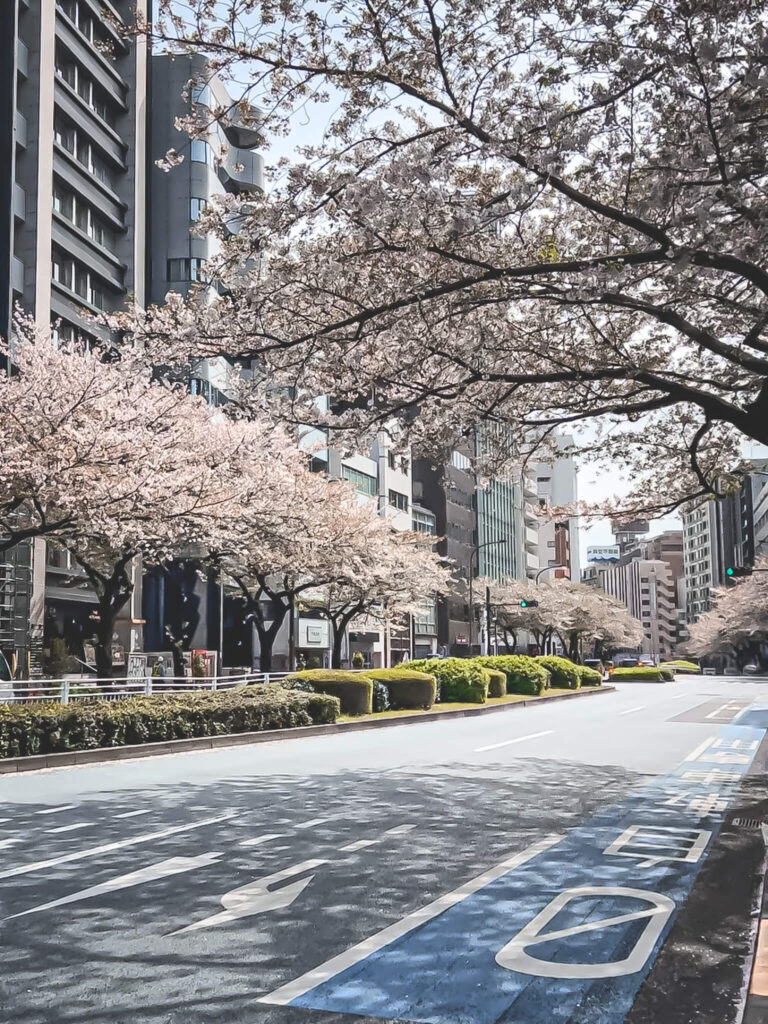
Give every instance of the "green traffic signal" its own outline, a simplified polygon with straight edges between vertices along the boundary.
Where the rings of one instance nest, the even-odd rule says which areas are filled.
[[[528,607],[528,602],[525,600],[520,600],[519,604],[521,608],[524,608]]]
[[[725,569],[725,574],[730,577],[734,576],[735,572],[734,568],[730,566]]]

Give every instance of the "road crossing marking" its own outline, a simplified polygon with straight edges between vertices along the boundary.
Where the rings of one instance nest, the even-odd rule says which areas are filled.
[[[326,823],[329,819],[327,818],[315,818],[293,825],[297,829],[306,829]]]
[[[152,813],[152,809],[140,809],[115,815],[115,817],[119,819],[123,819],[135,817],[144,815]]]
[[[385,835],[398,835],[405,834],[413,830],[417,827],[416,824],[403,824],[386,830]]]
[[[225,910],[180,929],[170,934],[175,936],[243,918],[290,906],[315,877],[313,873],[291,884],[275,890],[268,888],[279,882],[297,876],[329,862],[325,859],[311,859],[274,873],[232,890],[220,897],[220,901]]]
[[[554,730],[546,730],[544,731],[523,736],[478,748],[476,748],[474,752],[484,752],[520,742],[540,737],[551,734]]]
[[[340,852],[354,852],[377,844],[381,840],[377,839],[362,839],[351,843],[340,848]]]
[[[39,815],[45,815],[62,812],[68,810],[74,809],[79,805],[73,804],[69,804],[65,805],[61,805],[56,807],[43,809],[33,812]]]
[[[620,711],[620,715],[626,715],[637,712],[644,709],[647,706],[638,706],[621,712]]]
[[[397,836],[406,834],[417,827],[415,824],[403,824],[386,830],[381,836],[371,839],[364,839],[358,840],[339,848],[341,852],[353,852],[376,845],[384,840],[386,836]]]
[[[38,871],[61,864],[77,861],[115,850],[186,832],[209,825],[229,820],[235,816],[233,812],[223,815],[206,819],[186,825],[177,826],[157,832],[130,838],[45,860],[8,869],[0,873],[0,879],[7,878]]]
[[[146,883],[217,862],[222,855],[221,853],[206,853],[193,858],[183,857],[174,857],[135,871],[111,879],[106,882],[80,891],[11,916],[8,920],[55,908],[126,888]]]
[[[742,703],[736,703],[731,701],[723,704],[719,707],[705,716],[707,720],[719,718],[720,714],[730,708],[732,712],[740,712],[746,710]],[[731,714],[727,721],[731,721],[734,716]]]
[[[258,999],[262,1003],[273,1005],[285,1005],[341,972],[365,959],[373,953],[436,917],[511,870],[525,863],[561,841],[563,836],[550,834],[522,851],[509,857],[482,874],[368,938],[289,983]]]
[[[83,822],[78,822],[45,830],[47,834],[56,834],[70,832],[89,827],[89,823]]]
[[[265,834],[249,839],[240,842],[239,846],[246,847],[256,847],[275,839],[284,837],[285,833],[278,833],[274,834]]]

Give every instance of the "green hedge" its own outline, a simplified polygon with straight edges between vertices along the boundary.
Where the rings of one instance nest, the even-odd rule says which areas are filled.
[[[578,689],[581,684],[581,668],[568,659],[563,657],[552,655],[539,655],[535,660],[550,672],[552,686],[557,688]]]
[[[485,667],[505,672],[507,682],[506,689],[509,694],[540,695],[549,685],[550,673],[533,658],[525,655],[498,655],[494,656],[481,656],[473,660]]]
[[[621,681],[645,681],[658,682],[673,681],[674,675],[671,671],[653,667],[636,666],[638,667],[617,668],[613,671],[611,679]]]
[[[507,693],[507,678],[505,673],[499,669],[489,667],[489,666],[482,666],[490,677],[489,696],[495,698],[504,697]]]
[[[452,658],[418,659],[407,663],[407,668],[433,675],[436,679],[439,688],[438,701],[445,703],[456,702],[481,704],[486,702],[490,684],[490,678],[484,668],[474,663],[474,659]]]
[[[261,687],[239,687],[227,690],[181,694],[160,694],[147,697],[133,697],[111,701],[100,699],[79,700],[66,704],[55,702],[0,704],[0,757],[4,758],[155,742],[186,738],[295,727],[334,722],[339,714],[339,700],[322,695],[287,691],[277,685]]]
[[[350,715],[372,714],[373,680],[365,674],[333,669],[311,669],[297,672],[286,678],[285,682],[289,685],[295,680],[309,683],[317,693],[324,693],[337,697],[340,701],[342,713]]]
[[[597,670],[587,666],[577,666],[580,673],[581,686],[598,686],[602,685],[603,679],[602,673]]]
[[[435,676],[406,667],[396,668],[367,670],[366,675],[375,681],[383,684],[388,691],[390,707],[394,710],[407,709],[430,709],[436,701],[437,687]]]
[[[669,669],[681,674],[701,674],[701,667],[697,664],[686,660],[680,659],[663,662],[659,665],[660,669]]]

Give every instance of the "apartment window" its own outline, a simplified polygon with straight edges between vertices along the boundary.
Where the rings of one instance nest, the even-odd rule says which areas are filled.
[[[543,476],[541,477],[537,477],[537,483],[541,484],[542,483],[548,483],[552,480],[550,476]]]
[[[52,277],[54,281],[75,294],[89,304],[100,309],[106,308],[107,302],[107,297],[98,278],[58,247],[54,247],[52,251]]]
[[[396,457],[394,451],[388,451],[388,464],[390,469],[395,470],[396,468]]]
[[[204,258],[194,257],[169,259],[167,262],[167,280],[170,282],[201,282],[206,280],[204,271],[205,263]]]
[[[57,47],[55,62],[57,75],[73,89],[93,112],[109,125],[112,121],[110,107],[104,94],[98,85],[86,71],[66,54],[61,48]]]
[[[86,234],[96,243],[110,249],[114,249],[116,242],[115,234],[104,223],[85,201],[57,183],[54,187],[53,202],[54,210]]]
[[[209,144],[203,140],[195,139],[190,142],[190,160],[194,162],[204,163],[213,166],[213,152]]]
[[[436,535],[436,520],[433,514],[419,510],[414,509],[412,513],[412,527],[414,531],[430,535]]]
[[[471,461],[466,455],[454,449],[451,456],[451,464],[456,468],[461,470],[468,471],[471,467]]]
[[[190,221],[196,221],[207,208],[208,207],[208,203],[206,199],[197,197],[191,197],[190,202]]]
[[[192,102],[207,106],[211,106],[211,98],[209,86],[205,84],[196,84],[191,88],[190,97]]]
[[[388,501],[390,506],[402,511],[407,511],[409,504],[408,497],[400,492],[390,489],[388,493]]]
[[[91,143],[68,122],[57,116],[54,125],[54,137],[56,142],[66,150],[85,168],[108,187],[114,190],[114,176],[111,168],[95,150]]]
[[[373,496],[377,494],[377,478],[346,465],[342,465],[342,478],[353,485],[362,494]]]
[[[547,540],[547,547],[551,548],[555,548],[556,544],[557,543],[553,540],[549,540],[548,542]]]

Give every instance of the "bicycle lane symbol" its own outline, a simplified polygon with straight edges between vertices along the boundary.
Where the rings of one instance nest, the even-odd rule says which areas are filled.
[[[394,941],[377,949],[374,938],[358,959],[337,970],[330,962],[263,998],[264,1002],[435,1024],[508,1022],[538,1024],[544,1019],[569,1020],[574,1013],[582,1024],[620,1024],[672,923],[675,909],[685,901],[701,862],[764,731],[725,726],[720,739],[694,761],[684,762],[677,770],[639,788],[619,804],[600,813],[525,864],[497,878],[430,921],[419,923]],[[731,750],[739,754],[725,759],[721,753]]]

